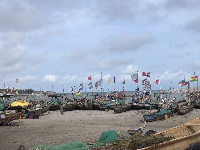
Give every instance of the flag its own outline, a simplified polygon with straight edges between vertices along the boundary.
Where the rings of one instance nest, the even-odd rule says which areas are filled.
[[[18,90],[16,90],[16,95],[19,95]]]
[[[71,87],[71,92],[73,92],[73,87]]]
[[[16,83],[18,83],[18,79],[16,79]]]
[[[91,89],[93,88],[92,82],[91,81],[88,85],[88,88]]]
[[[81,90],[83,90],[83,84],[80,84],[79,88],[79,92]]]
[[[189,84],[189,82],[185,82],[185,79],[179,82],[179,86],[184,86]]]
[[[122,83],[123,84],[125,84],[125,78]]]
[[[198,76],[195,76],[190,78],[190,82],[198,81]]]
[[[179,82],[179,86],[183,86],[183,80]]]
[[[150,77],[150,72],[145,75],[148,77]]]
[[[139,87],[138,86],[135,90],[135,91],[139,91]]]
[[[88,80],[92,80],[92,77],[90,76],[89,75]]]
[[[116,83],[115,82],[115,77],[111,78],[108,79],[108,84]]]
[[[75,94],[78,96],[80,96],[80,91],[79,91]]]
[[[95,84],[96,90],[98,86],[98,82],[99,82],[98,80]]]
[[[146,73],[144,72],[143,71],[142,76],[146,76]]]
[[[184,85],[189,85],[189,81],[184,83],[186,84]]]
[[[155,80],[155,84],[159,84],[160,82],[159,78],[158,80]]]
[[[131,75],[132,80],[134,80],[136,84],[137,82],[138,84],[138,73]]]
[[[14,90],[11,88],[10,91],[10,93]]]
[[[138,78],[138,74],[137,73],[132,75],[131,74],[132,81],[135,80],[139,79]]]
[[[145,80],[142,80],[142,85],[148,84],[147,83],[147,79],[143,79]]]
[[[98,83],[100,83],[97,85],[101,86],[102,84],[103,79],[100,79]]]

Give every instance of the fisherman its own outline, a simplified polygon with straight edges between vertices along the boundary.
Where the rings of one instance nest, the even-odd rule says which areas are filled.
[[[63,105],[61,101],[60,102],[60,111],[63,116]]]

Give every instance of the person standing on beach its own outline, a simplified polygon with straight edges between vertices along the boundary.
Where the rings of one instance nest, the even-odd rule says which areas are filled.
[[[63,116],[63,105],[61,101],[60,103],[60,111]]]

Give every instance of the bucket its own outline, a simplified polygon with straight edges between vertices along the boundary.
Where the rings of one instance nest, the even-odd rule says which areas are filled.
[[[165,120],[169,119],[168,118],[167,114],[166,116],[165,114]]]

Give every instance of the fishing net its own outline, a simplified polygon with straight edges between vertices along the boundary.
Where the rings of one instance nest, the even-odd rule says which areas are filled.
[[[53,100],[52,103],[52,104],[57,105],[58,105],[58,101],[57,100]]]
[[[34,147],[28,150],[84,150],[89,148],[90,147],[97,147],[107,143],[112,143],[110,142],[116,141],[118,134],[115,130],[109,130],[106,132],[102,132],[102,133],[99,139],[98,138],[98,142],[94,143],[94,144],[89,146],[81,142],[69,142],[64,144],[54,145],[56,146],[46,145],[42,145]],[[126,134],[126,138],[128,135],[129,134]],[[123,135],[123,139],[125,138]],[[122,134],[121,137],[122,139]],[[124,134],[125,136],[125,133]]]
[[[103,132],[98,140],[98,142],[103,143],[109,143],[115,141],[116,141],[117,133],[115,130],[108,130],[107,132]]]
[[[88,148],[84,143],[80,142],[68,142],[68,143],[56,145],[54,146],[46,145],[42,145],[29,149],[32,150],[84,150]]]
[[[158,114],[164,114],[168,112],[170,110],[165,109],[161,109],[160,112],[155,113]]]

